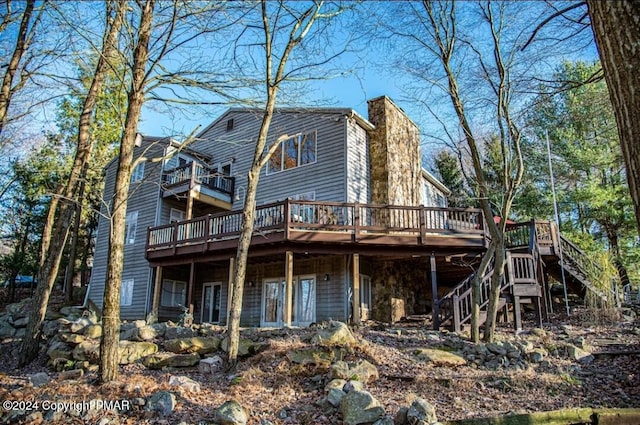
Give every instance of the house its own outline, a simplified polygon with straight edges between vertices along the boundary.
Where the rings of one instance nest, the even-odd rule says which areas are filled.
[[[468,299],[459,297],[461,289],[487,245],[482,212],[478,209],[448,208],[446,199],[450,191],[422,167],[419,129],[395,103],[385,96],[368,101],[368,119],[346,108],[296,108],[276,110],[268,136],[272,144],[280,135],[289,135],[262,170],[257,195],[256,216],[246,275],[241,322],[245,326],[303,326],[330,319],[356,322],[367,319],[394,321],[405,315],[446,312],[452,317],[464,313]],[[121,293],[121,319],[140,319],[153,312],[159,319],[175,319],[187,308],[192,310],[196,322],[226,323],[229,300],[228,281],[235,257],[249,170],[262,117],[261,110],[230,109],[201,132],[188,147],[169,139],[142,137],[133,156],[150,160],[139,162],[133,172],[127,209],[125,249]],[[109,226],[108,209],[113,190],[116,168],[115,161],[106,166],[105,207],[99,223],[95,257],[88,297],[101,309],[106,271]]]

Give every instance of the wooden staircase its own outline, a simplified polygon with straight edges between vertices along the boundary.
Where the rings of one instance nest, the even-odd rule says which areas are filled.
[[[611,298],[611,294],[603,292],[589,281],[590,270],[598,271],[599,266],[583,251],[570,241],[559,234],[554,222],[533,221],[511,225],[505,234],[507,249],[506,269],[501,285],[501,296],[499,302],[499,310],[504,308],[505,316],[510,306],[513,312],[515,329],[521,329],[521,304],[534,304],[540,326],[542,321],[543,282],[545,273],[560,281],[563,268],[568,287],[575,292],[590,291],[604,302]],[[470,323],[473,304],[472,285],[475,272],[457,285],[437,302],[437,308],[434,314],[434,329],[446,326],[455,331],[460,331],[463,325]],[[489,303],[490,283],[494,268],[490,267],[483,277],[480,290],[480,325],[486,321],[486,311]]]

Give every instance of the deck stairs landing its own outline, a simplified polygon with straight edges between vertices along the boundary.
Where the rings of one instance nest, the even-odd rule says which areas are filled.
[[[568,287],[575,292],[590,291],[604,303],[612,296],[599,289],[589,280],[590,270],[598,270],[599,266],[583,251],[569,240],[559,234],[555,223],[547,221],[533,221],[511,225],[506,234],[507,254],[505,271],[501,285],[501,295],[499,301],[499,313],[502,309],[506,318],[508,308],[512,306],[515,328],[521,330],[521,304],[535,304],[539,323],[542,316],[541,306],[543,294],[543,285],[545,273],[560,281],[563,268]],[[473,304],[472,287],[475,272],[457,285],[439,300],[434,318],[434,328],[438,329],[442,326],[446,326],[455,331],[460,331],[463,325],[470,324]],[[482,280],[480,288],[480,325],[486,321],[493,267],[489,267]],[[559,260],[562,251],[562,261]]]

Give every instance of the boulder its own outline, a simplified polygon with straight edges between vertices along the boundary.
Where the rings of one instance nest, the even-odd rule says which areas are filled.
[[[10,338],[14,337],[16,333],[16,329],[6,322],[0,322],[0,338]]]
[[[593,362],[595,358],[592,354],[569,343],[566,347],[569,358],[582,364],[588,364]]]
[[[195,393],[200,392],[201,388],[199,383],[185,376],[171,376],[169,380],[169,385],[172,386],[179,387],[179,390]]]
[[[348,425],[354,425],[374,422],[382,418],[385,414],[384,408],[380,404],[369,392],[363,391],[351,391],[342,398],[340,405],[340,411],[342,415],[344,423]]]
[[[440,366],[459,366],[467,364],[465,358],[459,354],[444,350],[427,348],[416,348],[411,350],[411,354],[419,361],[430,363]]]
[[[71,346],[61,341],[55,341],[47,348],[47,354],[50,359],[55,359],[60,358],[69,360],[73,357],[72,352],[73,350]]]
[[[90,338],[100,338],[102,335],[102,326],[99,324],[93,324],[86,327],[83,332],[85,337]]]
[[[190,338],[196,336],[194,330],[188,327],[171,327],[167,326],[165,331],[164,336],[167,339]]]
[[[64,342],[75,345],[79,344],[85,340],[85,337],[81,335],[77,334],[69,333],[62,333],[60,334],[59,335],[61,340]]]
[[[30,384],[34,387],[39,387],[48,384],[51,380],[49,376],[46,372],[42,372],[34,374],[28,376]]]
[[[23,317],[15,318],[14,319],[12,315],[12,320],[10,321],[11,325],[15,328],[24,328],[28,325],[29,319],[28,317]]]
[[[166,416],[170,414],[175,409],[176,403],[176,398],[174,394],[170,392],[166,391],[161,391],[154,394],[148,398],[145,404],[145,410],[151,411],[159,414],[162,416]]]
[[[89,319],[85,317],[81,317],[76,320],[72,323],[71,324],[69,328],[69,331],[73,333],[82,333],[82,332],[86,327],[91,325],[93,324]]]
[[[74,380],[79,379],[84,375],[84,371],[81,369],[74,369],[70,370],[62,371],[58,376],[58,380]]]
[[[255,342],[251,340],[247,339],[240,339],[239,343],[238,352],[238,357],[244,357],[257,354],[267,348],[269,345],[265,343]],[[222,340],[220,347],[224,351],[228,353],[229,343],[228,337]]]
[[[21,317],[27,317],[29,313],[32,300],[31,298],[26,298],[17,303],[8,304],[6,307],[6,312],[10,315],[15,319]]]
[[[292,351],[287,352],[287,357],[291,362],[304,365],[313,365],[321,367],[329,367],[335,356],[333,351],[327,351],[316,348],[305,349]]]
[[[216,409],[214,416],[214,422],[221,425],[246,425],[248,418],[248,414],[245,408],[241,404],[234,400],[228,400]]]
[[[120,353],[119,364],[131,364],[142,358],[155,353],[159,350],[156,344],[149,342],[142,342],[120,341],[119,346]]]
[[[88,361],[92,363],[98,363],[99,357],[99,341],[93,340],[87,340],[77,345],[74,349],[72,353],[73,359],[83,361]]]
[[[142,362],[147,367],[151,369],[161,369],[167,367],[190,367],[194,366],[200,362],[200,357],[197,353],[185,354],[178,354],[162,352],[149,355],[143,358]]]
[[[145,325],[145,326],[138,328],[138,331],[137,338],[142,341],[150,341],[158,337],[158,331],[153,326],[149,326]]]
[[[345,323],[335,321],[331,321],[328,328],[319,330],[317,334],[313,336],[311,341],[312,343],[327,347],[342,346],[347,346],[351,347],[357,343],[355,338]]]
[[[199,361],[199,372],[204,374],[209,373],[215,373],[222,370],[224,366],[224,360],[219,356],[216,355],[211,357],[206,358]]]
[[[59,330],[60,326],[60,324],[58,320],[49,320],[44,322],[43,327],[43,334],[47,337],[51,337],[57,334]]]
[[[407,423],[410,425],[429,425],[437,422],[437,419],[435,411],[435,407],[425,400],[421,398],[416,398],[412,403],[407,412]]]
[[[345,379],[332,379],[325,387],[325,391],[330,391],[330,389],[334,388],[342,390],[342,389],[347,382]]]
[[[541,362],[547,357],[548,353],[544,348],[537,348],[528,352],[528,356],[529,360],[533,363],[539,363]]]
[[[340,389],[334,388],[330,388],[326,398],[328,403],[332,405],[334,407],[339,407],[341,402],[342,398],[346,396],[346,393]]]
[[[346,383],[345,384],[342,388],[342,390],[346,393],[350,393],[348,392],[356,390],[359,391],[363,391],[364,389],[364,383],[360,381],[351,380]]]
[[[373,425],[395,425],[394,419],[388,416],[386,416],[382,418],[373,423]]]
[[[221,345],[221,339],[214,337],[191,337],[189,338],[182,338],[166,340],[164,342],[164,346],[165,350],[178,354],[189,353],[207,354],[218,350]]]
[[[379,377],[378,371],[376,367],[366,360],[359,360],[356,362],[352,362],[348,363],[343,361],[338,361],[331,366],[330,373],[330,378],[335,379],[354,380],[369,383],[376,381]]]

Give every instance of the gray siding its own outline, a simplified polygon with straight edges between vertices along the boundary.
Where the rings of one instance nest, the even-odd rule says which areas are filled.
[[[344,202],[347,198],[345,181],[346,177],[345,162],[345,125],[346,117],[344,113],[314,112],[299,111],[275,113],[269,135],[269,141],[273,141],[282,134],[294,135],[302,133],[316,132],[317,141],[316,162],[280,172],[267,175],[265,168],[261,173],[257,198],[259,204],[272,202],[296,195],[313,191],[317,200]],[[236,178],[236,194],[242,198],[245,194],[241,188],[246,188],[246,175],[250,167],[262,117],[259,113],[230,111],[208,128],[198,137],[202,140],[194,144],[193,148],[213,156],[212,162],[233,161],[232,171]],[[227,122],[230,118],[234,120],[234,129],[227,132]],[[242,202],[234,202],[233,209],[242,208]]]
[[[143,181],[131,183],[127,212],[138,211],[136,231],[134,244],[125,244],[122,280],[134,279],[132,298],[131,306],[121,306],[120,315],[122,319],[137,319],[145,317],[148,309],[149,285],[151,281],[151,270],[145,257],[145,250],[148,227],[155,225],[157,207],[160,197],[160,189],[159,185],[161,164],[146,162]],[[99,221],[93,267],[89,290],[89,299],[101,309],[103,305],[103,297],[106,278],[108,256],[109,222],[108,216],[114,191],[117,161],[113,161],[107,166],[104,196],[104,202]],[[155,143],[157,139],[145,139],[141,147],[137,147],[133,153],[136,158],[143,154],[148,157],[161,157],[164,151],[163,143]]]
[[[346,160],[345,165],[346,173],[347,197],[346,202],[370,203],[370,183],[368,138],[366,131],[353,120],[348,120],[347,125]]]

